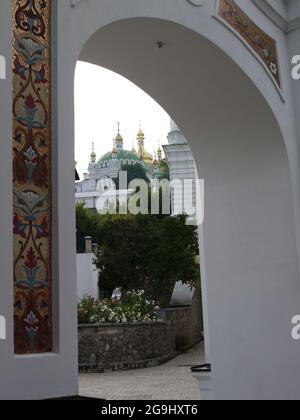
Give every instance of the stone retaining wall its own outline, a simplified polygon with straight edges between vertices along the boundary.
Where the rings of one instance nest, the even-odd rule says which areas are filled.
[[[183,336],[187,337],[189,342],[189,346],[192,346],[200,342],[202,337],[201,334],[203,330],[202,302],[200,289],[195,289],[193,297],[192,306],[184,307],[177,307],[169,308],[165,310],[166,316],[166,321],[170,323],[172,331],[172,333],[175,338],[178,336]]]
[[[170,308],[165,311],[166,320],[163,322],[89,325],[79,325],[78,329],[79,335],[79,370],[82,372],[101,372],[134,369],[156,366],[169,360],[176,355],[176,336],[184,336],[188,337],[190,347],[201,340],[202,320],[200,292],[195,292],[193,300],[193,305],[188,307],[178,308]]]
[[[175,339],[170,328],[170,324],[166,322],[161,322],[157,323],[133,323],[119,324],[83,325],[79,326],[79,370],[82,372],[102,372],[114,370],[123,370],[150,367],[158,365],[174,357],[175,349]]]

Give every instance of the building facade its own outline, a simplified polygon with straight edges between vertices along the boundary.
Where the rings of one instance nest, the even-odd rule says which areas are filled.
[[[93,209],[97,209],[99,196],[104,190],[104,188],[111,188],[111,180],[118,178],[119,173],[124,165],[130,166],[139,165],[143,167],[150,181],[159,176],[161,164],[163,160],[160,147],[155,154],[155,159],[151,153],[146,150],[145,143],[145,135],[141,128],[140,128],[137,134],[137,151],[133,146],[131,151],[124,149],[124,140],[118,128],[118,133],[113,142],[112,150],[106,153],[98,160],[93,146],[90,163],[89,162],[88,172],[84,174],[84,180],[75,183],[76,203],[84,203],[87,208]],[[128,194],[124,189],[123,195]],[[117,193],[120,195],[120,191]]]
[[[168,145],[163,146],[170,172],[170,181],[181,181],[181,190],[183,195],[175,193],[174,187],[171,191],[171,205],[173,215],[185,213],[196,218],[197,210],[197,205],[199,205],[199,197],[197,204],[196,185],[196,180],[198,179],[196,166],[192,151],[184,135],[174,121],[171,121],[171,129],[168,138]]]

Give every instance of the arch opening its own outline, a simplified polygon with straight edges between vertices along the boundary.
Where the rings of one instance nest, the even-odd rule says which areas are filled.
[[[192,377],[188,378],[189,365],[203,363],[202,334],[202,314],[199,277],[197,227],[175,217],[170,218],[170,206],[173,214],[183,214],[183,187],[185,192],[185,209],[191,217],[195,212],[195,177],[194,160],[189,146],[179,129],[155,101],[127,80],[111,71],[82,63],[78,63],[75,81],[76,160],[78,173],[88,170],[83,179],[75,183],[76,192],[77,282],[77,294],[79,301],[79,350],[80,392],[84,395],[113,399],[126,396],[126,388],[121,385],[130,380],[130,394],[138,399],[143,395],[148,395],[152,398],[172,398],[168,388],[158,386],[164,371],[170,370],[170,379],[165,378],[163,383],[171,383],[176,396],[179,392],[183,399],[198,398],[198,387]],[[147,200],[148,214],[135,216],[132,212],[132,186],[128,190],[129,216],[124,215],[126,189],[116,179],[120,170],[127,173],[128,179],[137,178],[148,183],[143,200]],[[127,299],[127,293],[136,290],[145,290],[147,298],[156,302],[155,319],[152,325],[130,325],[139,305],[135,302],[129,314],[123,304]],[[117,383],[113,374],[102,377],[102,368],[121,370],[126,366],[130,368],[147,367],[169,361],[167,367],[148,369],[123,373]],[[116,311],[107,319],[108,313],[101,310],[101,321],[98,327],[100,309],[105,306],[116,309],[115,301],[111,302],[111,296],[119,297],[124,316],[124,324],[116,326]],[[185,252],[188,246],[181,246],[181,253],[171,245],[173,233],[170,237],[165,229],[170,222],[175,230],[180,224],[180,240],[177,245],[189,242],[197,251]],[[172,371],[176,372],[176,363],[181,365],[182,377],[188,377],[184,390],[178,376],[172,381]],[[84,374],[87,368],[91,371],[99,374],[96,389],[92,389],[89,378]],[[104,191],[110,202],[109,215],[102,216],[102,205],[108,203],[98,195]],[[172,180],[171,186],[178,197],[171,200],[165,184]],[[159,182],[166,192],[157,204]],[[92,299],[96,299],[96,310],[89,314],[86,308],[91,305]],[[113,261],[110,256],[112,241],[117,241]],[[153,316],[151,306],[143,314],[143,319]],[[120,205],[119,211],[115,205],[115,187]],[[92,252],[91,239],[97,246],[96,256]],[[108,168],[102,168],[101,163],[105,157],[108,162]],[[111,181],[116,181],[116,186],[109,188]],[[180,188],[172,187],[175,179]],[[110,329],[104,325],[104,320],[110,324]],[[184,186],[183,178],[191,183]],[[176,349],[181,353],[176,360]],[[188,264],[183,262],[190,255]],[[84,341],[89,335],[88,346]],[[123,158],[128,154],[132,160]],[[168,288],[161,289],[164,282]],[[115,147],[117,139],[119,152]],[[121,338],[117,331],[123,331]],[[183,264],[179,269],[178,260]],[[85,323],[92,324],[86,329]],[[108,350],[103,350],[103,342]]]

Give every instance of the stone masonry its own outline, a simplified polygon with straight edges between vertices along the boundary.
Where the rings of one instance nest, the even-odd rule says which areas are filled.
[[[201,341],[202,322],[201,309],[201,302],[199,298],[199,294],[195,292],[194,299],[195,303],[190,307],[176,308],[171,308],[166,310],[166,320],[162,322],[89,325],[79,325],[79,368],[80,372],[104,372],[124,370],[152,367],[164,363],[177,355],[176,350],[176,337],[181,336],[187,336],[190,347]]]
[[[175,340],[169,323],[165,322],[157,323],[142,323],[110,324],[104,324],[96,326],[86,325],[79,326],[79,370],[82,372],[102,372],[151,367],[158,365],[170,359],[175,356]]]

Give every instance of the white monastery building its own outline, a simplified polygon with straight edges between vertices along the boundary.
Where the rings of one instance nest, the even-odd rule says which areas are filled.
[[[101,192],[106,187],[111,189],[111,180],[118,178],[119,173],[125,165],[133,166],[138,164],[143,167],[149,180],[155,179],[159,176],[162,162],[164,162],[162,154],[162,150],[160,146],[154,156],[145,149],[145,135],[141,128],[139,130],[137,134],[137,151],[134,147],[129,151],[124,149],[124,140],[120,132],[119,126],[117,136],[114,138],[112,150],[106,153],[98,160],[93,146],[91,157],[88,169],[88,173],[84,173],[84,180],[75,183],[76,203],[84,203],[87,208],[96,209],[98,205],[97,201]],[[121,192],[119,189],[118,194],[119,198]],[[124,195],[128,194],[125,189]]]

